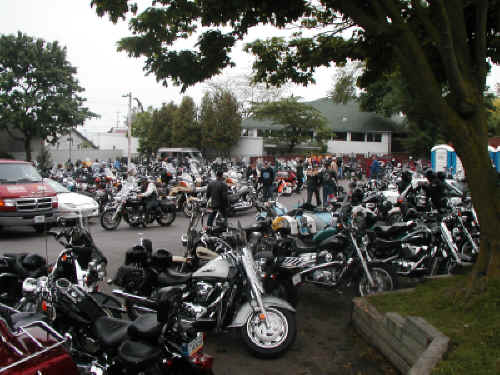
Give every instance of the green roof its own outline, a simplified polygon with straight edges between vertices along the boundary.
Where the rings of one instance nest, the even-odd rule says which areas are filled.
[[[382,132],[393,131],[394,127],[402,119],[389,119],[372,112],[362,112],[357,102],[351,102],[347,104],[337,104],[327,97],[313,101],[304,103],[313,107],[322,113],[327,120],[328,127],[334,131],[363,132],[369,131],[376,132]],[[253,129],[266,129],[273,126],[271,121],[267,120],[261,121],[251,118],[242,121],[242,128]]]

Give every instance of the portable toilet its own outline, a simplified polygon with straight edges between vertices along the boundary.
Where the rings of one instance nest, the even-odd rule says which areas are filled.
[[[496,149],[495,160],[495,165],[497,172],[499,172],[500,174],[500,147],[499,145]]]
[[[454,175],[457,169],[457,157],[454,148],[446,144],[442,144],[434,146],[431,150],[431,167],[434,172],[438,172],[440,171],[445,172],[450,171]]]
[[[497,151],[493,146],[489,145],[488,146],[488,151],[490,158],[492,162],[495,167],[496,169],[497,167],[497,160],[496,155]]]

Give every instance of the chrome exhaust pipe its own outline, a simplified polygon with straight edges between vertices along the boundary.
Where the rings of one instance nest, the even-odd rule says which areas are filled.
[[[112,294],[122,298],[129,299],[134,301],[151,305],[153,305],[157,304],[157,302],[146,297],[134,295],[123,291],[123,290],[118,289],[114,289],[113,291],[112,289]]]

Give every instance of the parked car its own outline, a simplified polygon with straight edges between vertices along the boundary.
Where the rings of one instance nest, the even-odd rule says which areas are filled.
[[[17,226],[32,226],[38,231],[43,231],[46,224],[55,222],[56,218],[53,211],[58,208],[57,194],[48,184],[43,181],[42,177],[37,171],[31,163],[23,161],[0,159],[0,227]]]
[[[99,205],[96,200],[89,196],[71,191],[56,181],[48,178],[43,180],[57,193],[58,207],[55,211],[56,218],[61,217],[65,219],[76,219],[80,217],[85,217],[90,218],[99,216]]]

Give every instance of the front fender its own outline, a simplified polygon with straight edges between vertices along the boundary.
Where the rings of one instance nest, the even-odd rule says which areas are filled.
[[[251,303],[249,302],[244,303],[237,312],[232,322],[227,328],[236,328],[244,326],[254,310],[259,309],[256,302]],[[282,299],[273,296],[267,295],[262,296],[263,305],[266,307],[273,307],[282,308],[289,311],[294,312],[296,311],[288,302]]]

